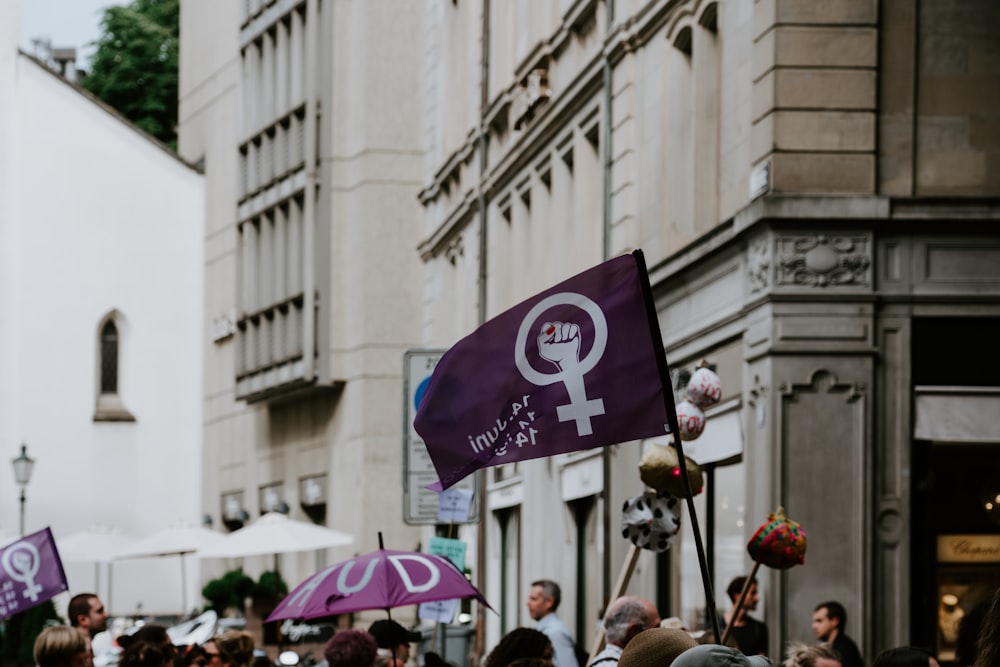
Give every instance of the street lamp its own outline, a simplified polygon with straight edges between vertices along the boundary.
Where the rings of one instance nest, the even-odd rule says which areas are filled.
[[[26,487],[30,480],[35,460],[29,457],[26,452],[26,444],[22,444],[20,455],[12,460],[14,471],[15,479],[20,488],[20,534],[23,538],[25,531],[25,504],[26,498],[25,491]]]

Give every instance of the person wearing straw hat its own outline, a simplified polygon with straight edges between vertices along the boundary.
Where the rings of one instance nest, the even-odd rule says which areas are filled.
[[[670,628],[654,628],[639,633],[631,640],[625,648],[618,663],[618,667],[670,667],[677,657],[698,645],[697,641],[686,631]]]
[[[658,627],[660,623],[659,613],[654,604],[648,600],[635,596],[623,596],[614,601],[608,608],[603,619],[603,626],[605,634],[606,646],[590,663],[590,667],[615,667],[618,663],[623,651],[632,639],[644,631]]]

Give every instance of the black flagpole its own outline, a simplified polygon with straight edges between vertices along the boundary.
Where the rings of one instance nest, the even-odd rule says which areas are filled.
[[[647,269],[642,251],[638,249],[632,252],[638,266],[646,312],[655,351],[657,364],[662,383],[664,400],[669,428],[678,456],[680,469],[694,537],[706,598],[706,607],[717,642],[721,642],[721,635],[707,562],[694,504],[693,495],[687,470],[686,459],[683,450],[670,376]]]

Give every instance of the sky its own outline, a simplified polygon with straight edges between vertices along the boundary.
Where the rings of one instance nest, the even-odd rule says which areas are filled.
[[[34,54],[32,39],[37,37],[50,38],[53,48],[75,47],[77,51],[77,66],[87,70],[95,48],[89,44],[100,37],[100,21],[103,15],[103,9],[109,6],[128,4],[127,0],[20,0],[21,17],[20,36],[19,42],[21,49],[28,53]]]

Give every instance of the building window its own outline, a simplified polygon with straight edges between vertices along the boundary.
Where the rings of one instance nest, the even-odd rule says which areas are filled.
[[[135,418],[124,405],[121,393],[120,375],[122,350],[121,317],[116,311],[105,317],[98,326],[97,357],[97,397],[94,421],[134,422]]]
[[[105,324],[101,331],[101,372],[100,385],[102,394],[118,394],[118,333],[114,322],[109,320]]]

